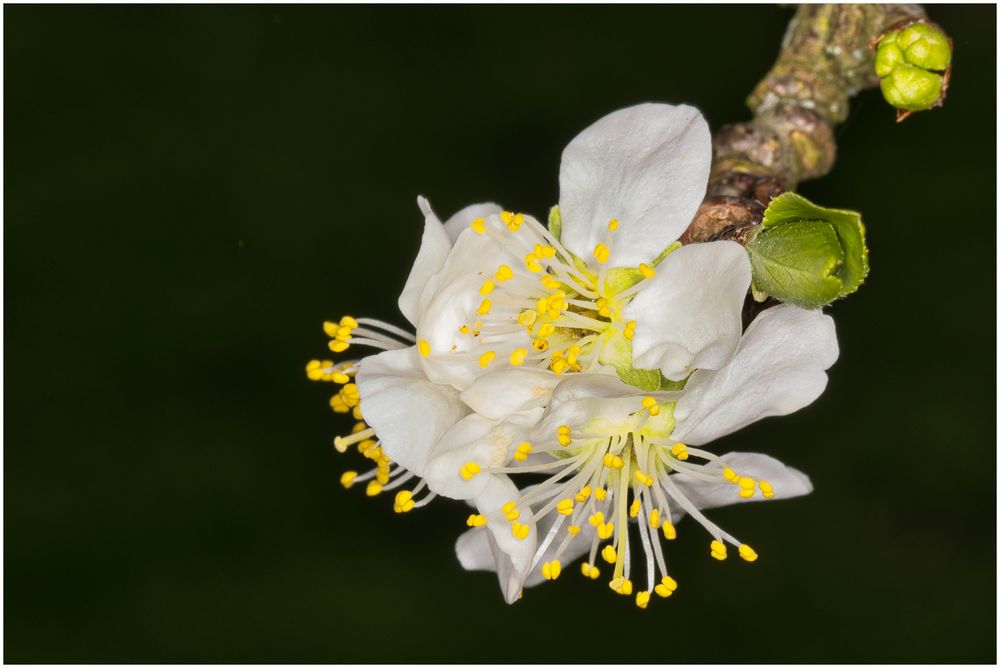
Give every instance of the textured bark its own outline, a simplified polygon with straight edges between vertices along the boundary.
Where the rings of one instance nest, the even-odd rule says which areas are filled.
[[[874,44],[885,31],[898,23],[926,19],[920,5],[844,5],[801,5],[789,25],[777,61],[746,100],[754,119],[722,127],[713,138],[713,164],[706,198],[680,241],[686,243],[730,238],[744,243],[762,217],[769,199],[784,191],[794,189],[799,182],[827,174],[834,164],[837,150],[832,128],[847,117],[850,98],[863,89],[874,87],[880,82],[874,72]]]

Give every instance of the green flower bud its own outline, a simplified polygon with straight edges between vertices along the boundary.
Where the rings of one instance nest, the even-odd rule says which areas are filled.
[[[805,308],[818,308],[857,290],[868,273],[868,254],[860,215],[855,212],[822,208],[794,193],[784,193],[770,202],[759,230],[746,246],[752,269],[752,286],[754,297],[761,301],[769,296]]]
[[[952,50],[951,43],[943,32],[930,24],[918,22],[884,35],[877,44],[874,65],[876,75],[881,78],[880,86],[886,100],[897,109],[908,111],[926,110],[940,104],[947,80],[946,74],[951,63]]]

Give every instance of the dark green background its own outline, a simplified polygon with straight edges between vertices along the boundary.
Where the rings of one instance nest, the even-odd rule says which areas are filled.
[[[537,214],[556,201],[559,151],[579,130],[610,110],[647,100],[693,103],[714,127],[747,117],[742,99],[772,62],[791,10],[777,7],[57,7],[7,6],[5,15],[5,648],[7,661],[395,661],[992,661],[996,659],[995,306],[995,7],[931,7],[930,14],[956,38],[955,75],[946,107],[898,125],[876,90],[860,95],[838,135],[840,153],[834,173],[800,190],[821,204],[862,210],[869,232],[873,273],[857,295],[834,306],[842,352],[823,398],[792,417],[764,421],[716,444],[717,451],[760,449],[810,473],[817,491],[795,502],[717,510],[712,517],[762,553],[756,565],[709,559],[706,540],[685,523],[668,551],[679,594],[644,611],[570,570],[507,608],[492,575],[461,572],[451,549],[468,511],[451,501],[399,518],[386,497],[370,500],[338,485],[339,472],[360,462],[332,451],[328,438],[347,424],[329,413],[326,387],[306,382],[303,364],[326,349],[321,320],[352,312],[403,322],[394,306],[423,226],[414,198],[425,193],[444,216],[467,203],[490,199]]]

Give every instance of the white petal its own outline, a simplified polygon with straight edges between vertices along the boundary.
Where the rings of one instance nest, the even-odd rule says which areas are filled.
[[[431,277],[441,271],[452,248],[452,243],[440,221],[431,209],[427,200],[419,196],[418,204],[425,215],[425,224],[420,249],[398,300],[399,309],[409,322],[415,325],[419,319],[419,302],[420,296]]]
[[[699,370],[692,375],[673,413],[678,425],[673,438],[693,444],[707,443],[765,417],[788,414],[808,405],[822,393],[827,381],[825,370],[833,364],[839,353],[833,319],[819,311],[804,310],[790,305],[780,305],[763,311],[747,329],[731,362],[717,371]]]
[[[518,540],[513,536],[510,522],[505,519],[500,510],[505,503],[519,498],[518,490],[507,477],[493,477],[484,491],[476,500],[478,512],[487,517],[486,529],[489,534],[488,541],[491,547],[502,592],[507,603],[513,603],[517,600],[527,575],[537,544],[537,530],[531,510],[526,507],[520,509],[520,516],[517,521],[529,527],[530,531],[526,539]]]
[[[741,311],[751,278],[751,268],[745,249],[733,241],[718,241],[684,246],[670,254],[659,267],[655,276],[643,282],[635,298],[624,309],[623,318],[636,321],[635,335],[632,340],[633,366],[644,369],[660,369],[670,380],[682,380],[695,369],[716,369],[727,363],[735,351],[742,331]]]
[[[537,407],[533,411],[517,414],[504,421],[495,421],[476,414],[469,415],[458,422],[441,437],[434,452],[426,466],[423,475],[433,492],[452,498],[461,499],[474,498],[481,494],[493,475],[489,469],[505,466],[515,447],[526,440],[528,431],[540,416],[542,409]],[[471,462],[477,463],[480,471],[466,480],[461,474],[462,468]]]
[[[451,242],[454,243],[458,237],[469,225],[474,220],[478,218],[485,218],[495,214],[499,214],[502,210],[500,206],[491,202],[470,205],[462,209],[450,217],[444,224],[444,228]]]
[[[423,372],[415,346],[403,349],[387,351],[364,359],[356,378],[364,419],[376,432],[383,450],[390,458],[420,476],[428,459],[439,438],[468,412],[454,389],[429,382]]]
[[[670,477],[699,510],[752,501],[778,500],[795,497],[811,493],[813,487],[807,475],[782,463],[778,460],[764,454],[732,452],[722,456],[726,463],[738,474],[769,482],[774,489],[774,496],[769,499],[764,498],[758,489],[753,497],[746,499],[739,497],[739,486],[726,482],[713,483],[695,479],[680,473]],[[721,472],[722,465],[714,463],[707,468],[714,468]]]
[[[612,237],[610,266],[635,266],[654,259],[687,228],[704,196],[711,162],[711,139],[708,127],[698,110],[690,106],[647,103],[616,111],[602,118],[579,134],[563,151],[560,172],[560,211],[562,218],[562,242],[569,250],[589,260],[596,244],[604,240],[610,218],[618,218],[619,227]]]
[[[474,411],[488,418],[498,420],[519,411],[547,404],[553,389],[563,377],[543,369],[510,367],[493,371],[479,377],[459,396]]]

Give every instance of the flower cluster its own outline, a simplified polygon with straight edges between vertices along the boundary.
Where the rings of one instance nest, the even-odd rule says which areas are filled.
[[[313,360],[306,366],[309,378],[339,385],[330,407],[357,420],[350,434],[333,440],[339,452],[354,448],[373,464],[367,472],[348,471],[340,479],[345,488],[364,483],[368,496],[394,491],[394,510],[404,514],[440,496],[466,501],[475,507],[455,548],[464,568],[495,570],[507,602],[518,600],[524,587],[559,578],[564,566],[582,557],[581,572],[588,579],[606,578],[611,589],[645,608],[653,596],[670,597],[678,585],[668,572],[663,543],[678,537],[677,522],[687,514],[706,531],[709,555],[723,561],[732,551],[747,562],[758,559],[755,550],[711,521],[703,511],[726,504],[793,497],[812,491],[807,476],[765,455],[750,453],[713,454],[703,446],[763,417],[791,413],[818,398],[839,351],[831,317],[785,303],[765,310],[744,329],[741,315],[752,277],[746,249],[731,240],[684,245],[677,243],[705,194],[711,160],[711,140],[704,118],[693,107],[645,104],[613,112],[583,131],[563,151],[560,173],[560,200],[545,225],[529,215],[486,203],[467,207],[442,223],[424,198],[417,200],[425,218],[421,247],[398,302],[414,333],[377,320],[348,317],[323,324],[335,354],[366,346],[382,352],[341,361]],[[645,579],[632,572],[644,566]]]

